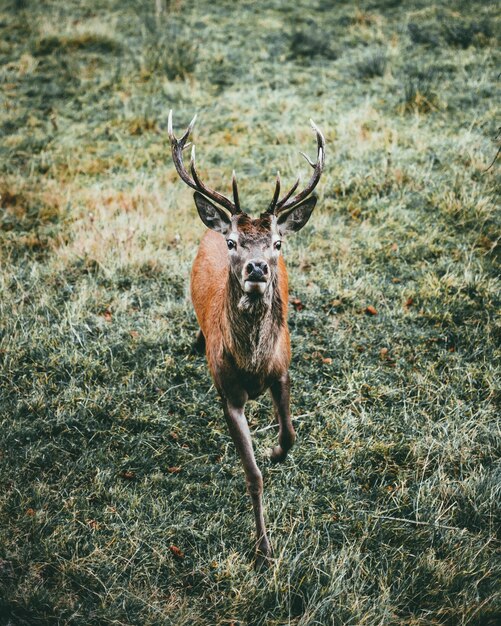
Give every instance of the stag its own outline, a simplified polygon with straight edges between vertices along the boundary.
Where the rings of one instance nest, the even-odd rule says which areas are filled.
[[[212,189],[202,181],[196,168],[195,148],[192,144],[189,169],[184,165],[183,150],[191,145],[188,141],[196,120],[195,116],[182,136],[178,140],[172,131],[172,110],[168,122],[173,161],[180,178],[195,191],[194,200],[201,220],[208,228],[201,241],[191,272],[191,296],[200,329],[194,346],[205,351],[209,369],[222,402],[225,419],[243,466],[248,492],[251,498],[257,531],[256,558],[258,564],[268,563],[272,553],[265,525],[262,502],[263,484],[262,474],[256,462],[249,428],[244,412],[247,401],[256,398],[269,388],[278,425],[278,444],[269,452],[272,463],[284,461],[296,438],[290,414],[290,380],[288,371],[291,357],[290,339],[287,321],[288,291],[288,276],[282,253],[282,243],[288,234],[299,231],[307,223],[316,204],[316,197],[311,194],[319,182],[325,161],[325,140],[319,128],[311,121],[317,142],[317,161],[313,162],[301,152],[313,169],[312,176],[304,189],[298,191],[299,177],[288,192],[280,198],[281,182],[278,172],[272,202],[256,219],[242,210],[234,170],[232,178],[233,200]]]

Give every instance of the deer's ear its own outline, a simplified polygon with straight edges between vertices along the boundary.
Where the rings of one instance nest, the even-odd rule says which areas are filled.
[[[317,199],[315,196],[311,196],[291,209],[279,215],[277,219],[278,230],[281,236],[285,236],[291,232],[296,232],[303,228],[308,221],[315,206]]]
[[[194,192],[194,197],[195,203],[200,217],[206,226],[211,229],[222,234],[226,234],[231,229],[231,221],[228,215],[224,211],[213,204],[198,192]]]

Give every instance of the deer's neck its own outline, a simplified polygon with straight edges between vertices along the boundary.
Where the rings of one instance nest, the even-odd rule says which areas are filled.
[[[275,352],[277,342],[283,329],[284,319],[283,308],[277,284],[277,274],[272,277],[263,295],[255,296],[244,293],[237,278],[229,272],[227,287],[225,314],[226,319],[225,347],[230,352],[236,363],[242,370],[255,373],[266,372]]]

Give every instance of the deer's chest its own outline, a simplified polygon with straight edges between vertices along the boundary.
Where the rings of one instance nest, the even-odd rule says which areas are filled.
[[[218,386],[221,392],[224,396],[237,402],[243,395],[250,399],[255,399],[264,393],[269,387],[272,381],[275,377],[274,373],[267,370],[253,370],[245,369],[239,366],[231,355],[226,353],[220,373]]]

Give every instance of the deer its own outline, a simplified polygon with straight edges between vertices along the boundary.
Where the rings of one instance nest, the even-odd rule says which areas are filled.
[[[244,470],[246,485],[252,504],[256,528],[255,561],[258,567],[269,564],[272,559],[272,551],[265,524],[262,499],[263,491],[263,477],[256,461],[249,427],[245,414],[245,404],[269,390],[278,427],[278,443],[268,454],[272,463],[283,462],[294,444],[296,437],[290,413],[290,384],[289,367],[291,359],[290,337],[287,320],[289,294],[287,269],[282,253],[282,243],[287,236],[302,229],[309,220],[317,201],[316,195],[311,195],[319,181],[325,164],[325,139],[319,128],[310,120],[317,142],[317,159],[314,163],[307,155],[301,152],[314,171],[304,189],[297,191],[300,179],[280,198],[281,180],[278,171],[271,203],[256,219],[242,210],[235,171],[232,176],[232,200],[211,188],[202,181],[196,167],[194,143],[188,142],[196,120],[196,115],[178,140],[174,134],[171,109],[168,119],[168,131],[174,165],[181,180],[194,190],[194,201],[200,218],[207,228],[200,243],[191,271],[191,297],[199,327],[194,346],[197,351],[204,352],[214,384],[222,402],[224,417]],[[191,145],[189,170],[184,166],[183,151]]]

